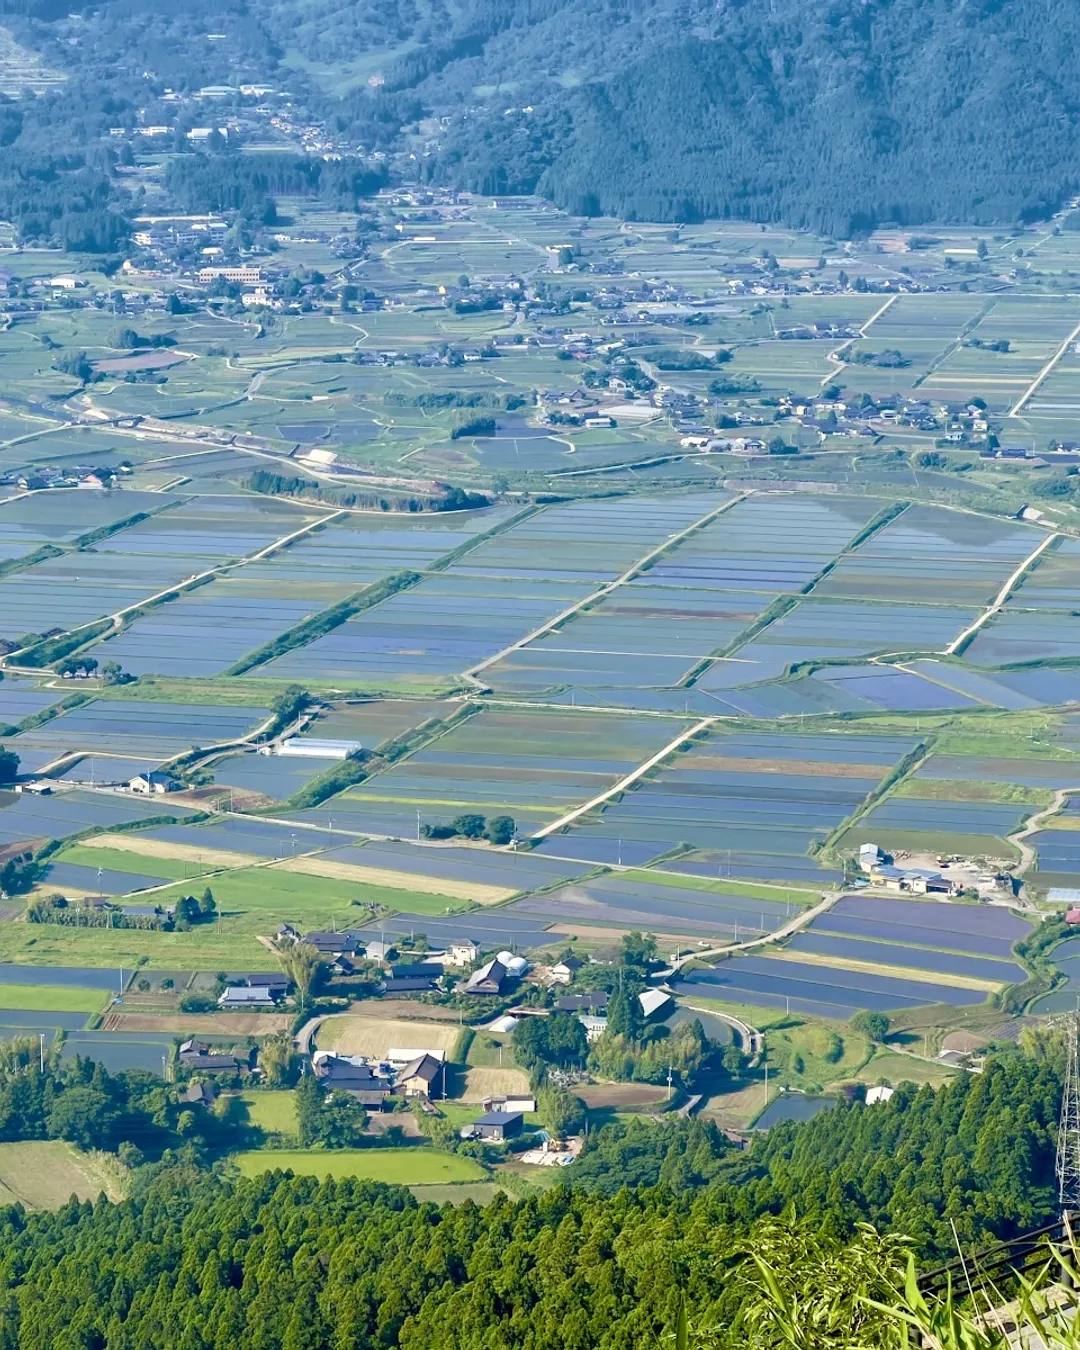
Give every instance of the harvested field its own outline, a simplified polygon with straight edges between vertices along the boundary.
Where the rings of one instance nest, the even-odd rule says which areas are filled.
[[[183,1014],[161,1014],[116,1011],[107,1013],[100,1030],[120,1032],[144,1032],[170,1034],[181,1036],[269,1036],[289,1029],[293,1020],[290,1014],[261,1013]]]
[[[439,1050],[450,1054],[461,1030],[458,1026],[426,1022],[356,1017],[346,1013],[327,1017],[316,1032],[317,1048],[347,1055],[384,1056],[390,1048],[415,1048],[419,1050]]]
[[[434,877],[342,862],[322,857],[299,857],[285,860],[277,865],[279,870],[430,894],[481,904],[495,904],[505,900],[516,893],[513,889],[478,883],[470,883],[446,877]]]
[[[512,1068],[470,1067],[466,1073],[464,1090],[460,1098],[462,1102],[470,1104],[481,1103],[488,1097],[496,1095],[525,1094],[530,1091],[529,1077],[523,1070]]]
[[[107,833],[89,837],[81,841],[81,846],[93,848],[108,848],[145,856],[175,859],[200,863],[207,869],[248,867],[260,861],[257,856],[152,838],[139,832],[116,834]]]

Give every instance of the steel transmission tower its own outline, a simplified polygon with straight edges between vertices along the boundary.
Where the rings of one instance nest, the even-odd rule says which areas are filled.
[[[1080,1212],[1080,1050],[1077,1045],[1080,1034],[1080,1012],[1063,1019],[1066,1042],[1066,1066],[1058,1134],[1056,1165],[1059,1193],[1059,1202],[1062,1212]]]

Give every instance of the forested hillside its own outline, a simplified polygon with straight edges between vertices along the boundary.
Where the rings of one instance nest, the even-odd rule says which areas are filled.
[[[239,1182],[212,1176],[173,1154],[138,1171],[132,1200],[27,1216],[18,1207],[0,1211],[0,1350],[136,1350],[293,1350],[400,1345],[419,1350],[484,1347],[579,1350],[654,1345],[675,1320],[683,1290],[700,1325],[721,1328],[720,1346],[746,1344],[742,1325],[753,1313],[760,1283],[747,1257],[781,1248],[786,1276],[807,1281],[815,1243],[824,1234],[827,1258],[846,1270],[853,1263],[827,1244],[849,1243],[865,1220],[912,1237],[912,1249],[925,1261],[951,1252],[953,1219],[965,1244],[1017,1233],[1046,1218],[1054,1206],[1052,1137],[1060,1080],[1048,1065],[1013,1053],[938,1090],[902,1088],[887,1105],[838,1107],[807,1125],[776,1129],[748,1155],[737,1153],[709,1124],[683,1121],[612,1128],[574,1169],[574,1184],[523,1200],[497,1199],[490,1207],[418,1205],[407,1190],[360,1182],[326,1182],[277,1175]],[[875,1279],[890,1277],[878,1246],[873,1246]]]
[[[408,171],[484,192],[541,191],[574,212],[677,221],[715,215],[784,222],[842,235],[884,222],[955,221],[985,224],[1043,217],[1080,187],[1080,96],[1066,64],[1080,36],[1080,12],[1058,0],[1039,6],[1031,0],[835,0],[821,8],[784,0],[768,5],[682,0],[388,0],[360,6],[337,0],[227,0],[214,6],[200,0],[174,11],[135,0],[59,7],[50,0],[0,0],[0,14],[45,61],[69,72],[70,82],[28,111],[0,106],[0,141],[16,141],[17,190],[31,190],[55,216],[91,215],[102,235],[113,229],[95,202],[62,213],[17,155],[38,148],[53,156],[60,123],[69,153],[97,139],[143,89],[147,70],[187,92],[214,81],[267,78],[290,90],[299,105],[365,149],[397,152]],[[102,190],[87,172],[84,194]],[[224,40],[206,43],[208,25]]]

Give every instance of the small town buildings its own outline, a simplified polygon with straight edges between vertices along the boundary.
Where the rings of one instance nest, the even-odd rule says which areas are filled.
[[[607,1016],[583,1013],[578,1017],[585,1030],[587,1039],[590,1044],[599,1039],[607,1031]]]
[[[177,790],[180,786],[179,781],[171,775],[160,770],[151,770],[135,776],[129,781],[128,786],[131,792],[142,795],[154,795],[167,793]]]
[[[472,1127],[473,1132],[480,1138],[494,1142],[502,1142],[521,1133],[523,1126],[523,1114],[519,1112],[507,1112],[494,1110],[488,1112],[477,1120]]]
[[[363,943],[359,937],[347,931],[339,933],[324,931],[313,931],[304,936],[302,942],[311,946],[322,955],[331,957],[354,956],[363,950]],[[299,940],[290,937],[284,934],[285,940]],[[279,941],[284,937],[279,931]]]
[[[324,1086],[333,1091],[345,1092],[352,1096],[364,1107],[381,1110],[393,1090],[389,1079],[374,1072],[369,1064],[330,1054],[320,1054],[313,1062],[315,1075]]]

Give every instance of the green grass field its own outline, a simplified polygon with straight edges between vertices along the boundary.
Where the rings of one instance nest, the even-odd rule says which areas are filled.
[[[404,1185],[424,1185],[440,1183],[486,1181],[486,1174],[478,1164],[470,1159],[428,1148],[374,1148],[361,1150],[317,1151],[256,1150],[236,1154],[231,1156],[244,1176],[255,1176],[271,1170],[290,1170],[297,1174],[339,1179],[353,1177]]]
[[[294,1092],[290,1090],[268,1090],[264,1091],[250,1091],[239,1094],[236,1099],[246,1111],[247,1123],[269,1134],[295,1135],[297,1131],[296,1100]]]
[[[391,909],[433,915],[466,910],[467,903],[450,897],[308,875],[272,867],[250,867],[176,884],[153,893],[156,904],[167,905],[210,884],[219,908],[219,920],[180,933],[129,929],[83,929],[0,921],[0,961],[46,965],[133,966],[142,959],[162,968],[188,969],[277,968],[277,963],[258,939],[286,921],[305,929],[353,924],[363,912],[352,905],[374,903]],[[88,853],[95,867],[108,850],[72,848],[65,858],[82,861]],[[144,860],[142,855],[117,850],[125,870],[140,871]],[[152,872],[164,862],[161,858],[146,858]],[[164,861],[182,870],[183,862]]]
[[[122,1199],[127,1189],[128,1173],[114,1156],[102,1153],[85,1153],[62,1141],[30,1141],[0,1144],[0,1204],[22,1203],[28,1209],[55,1209],[66,1203],[74,1193],[80,1200],[95,1200],[103,1192],[115,1201]]]
[[[103,990],[79,986],[23,984],[0,983],[0,1009],[58,1012],[84,1012],[88,1014],[101,1010],[105,1003],[107,995]]]

